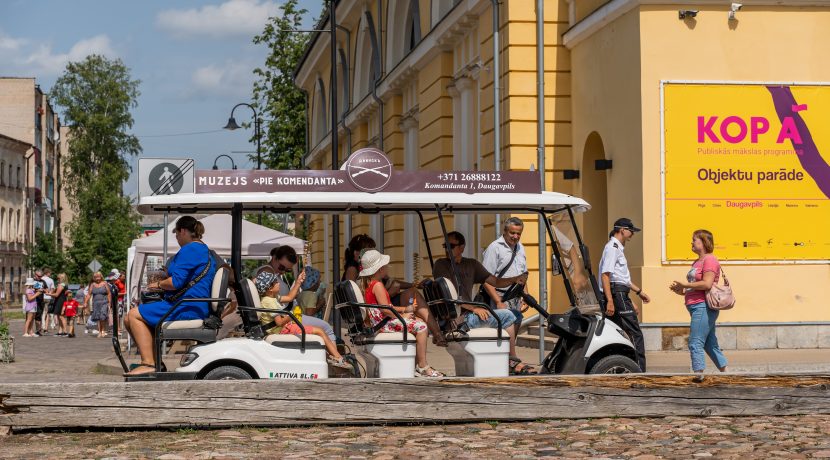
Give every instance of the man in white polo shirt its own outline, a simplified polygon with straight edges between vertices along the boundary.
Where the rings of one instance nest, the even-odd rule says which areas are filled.
[[[625,245],[640,229],[634,226],[633,222],[627,218],[620,218],[615,222],[610,234],[610,238],[603,251],[599,266],[601,277],[600,289],[605,296],[606,304],[606,314],[627,333],[635,346],[638,363],[642,371],[646,372],[646,360],[643,335],[638,320],[637,311],[629,296],[629,292],[633,291],[645,303],[651,302],[649,296],[643,292],[641,288],[632,283],[627,261],[624,252]]]

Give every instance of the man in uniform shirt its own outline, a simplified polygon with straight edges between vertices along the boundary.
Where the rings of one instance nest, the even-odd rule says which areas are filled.
[[[646,363],[644,341],[637,317],[638,312],[628,295],[631,290],[645,303],[651,302],[649,296],[643,292],[641,288],[632,283],[627,261],[624,254],[625,245],[640,229],[634,226],[633,222],[627,218],[620,218],[615,223],[610,235],[610,239],[603,251],[599,266],[601,277],[600,289],[604,294],[606,301],[606,314],[627,333],[635,346],[638,363],[642,371],[646,372]]]

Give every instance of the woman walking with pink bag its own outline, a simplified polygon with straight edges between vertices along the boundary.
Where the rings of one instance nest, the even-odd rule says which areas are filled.
[[[685,281],[674,281],[669,288],[675,293],[684,296],[686,307],[691,316],[690,333],[688,346],[690,353],[693,372],[702,374],[695,377],[695,381],[699,382],[703,381],[703,372],[705,368],[705,354],[707,354],[721,372],[726,372],[727,360],[719,346],[716,334],[716,322],[720,311],[707,306],[707,292],[719,281],[721,269],[718,259],[713,255],[714,245],[712,233],[706,230],[698,230],[693,233],[692,244],[692,251],[698,255],[698,259],[693,263]]]

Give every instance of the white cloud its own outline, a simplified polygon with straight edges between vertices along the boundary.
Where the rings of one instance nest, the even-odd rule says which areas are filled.
[[[109,37],[105,35],[98,35],[93,37],[81,40],[77,42],[65,53],[53,53],[51,45],[41,45],[31,52],[28,57],[22,60],[24,64],[36,71],[39,75],[55,75],[64,70],[68,62],[80,61],[92,54],[99,54],[112,58],[118,56],[112,47]]]
[[[261,32],[268,18],[278,13],[278,3],[271,0],[228,0],[219,5],[208,5],[197,9],[177,10],[166,10],[157,14],[156,19],[157,26],[177,37],[183,38],[199,36],[207,36],[215,38],[220,38],[234,36],[244,36],[251,37]]]
[[[197,94],[203,96],[217,95],[250,96],[252,85],[255,77],[252,72],[256,64],[233,61],[228,61],[221,65],[213,64],[196,69],[191,75],[192,87],[191,95]]]
[[[27,43],[27,40],[14,38],[4,34],[1,30],[0,32],[0,50],[5,51],[16,51],[18,50]]]

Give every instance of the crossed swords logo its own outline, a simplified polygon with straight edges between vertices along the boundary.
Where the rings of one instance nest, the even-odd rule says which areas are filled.
[[[352,179],[363,174],[369,172],[379,175],[387,179],[390,175],[386,173],[379,170],[391,166],[389,165],[384,165],[372,168],[367,168],[355,165],[351,165],[351,168],[357,169],[361,170],[351,175]]]

